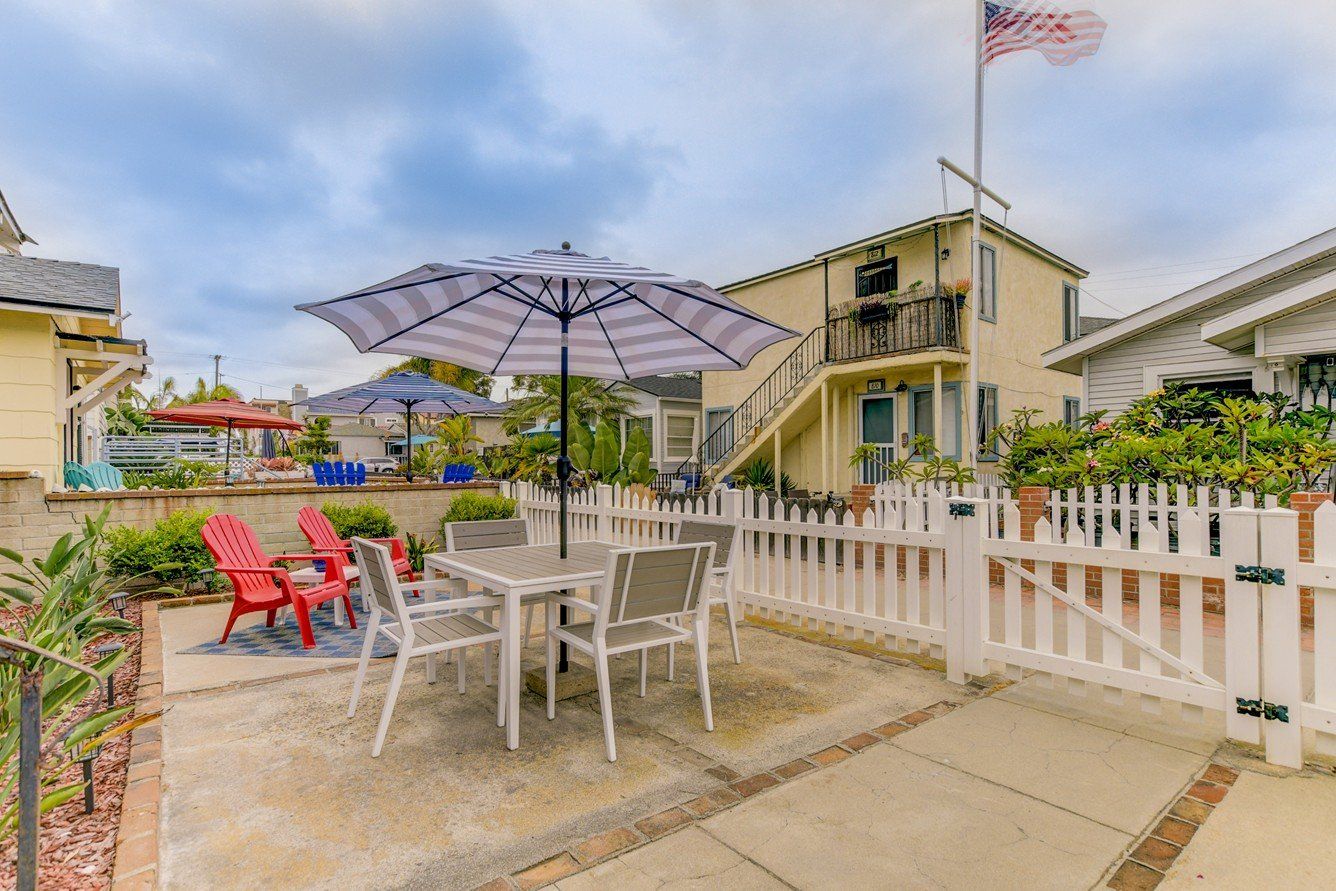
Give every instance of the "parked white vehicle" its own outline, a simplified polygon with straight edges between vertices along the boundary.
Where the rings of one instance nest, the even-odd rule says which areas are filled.
[[[361,459],[361,461],[369,472],[393,472],[397,470],[400,463],[398,459],[390,456],[374,457]]]

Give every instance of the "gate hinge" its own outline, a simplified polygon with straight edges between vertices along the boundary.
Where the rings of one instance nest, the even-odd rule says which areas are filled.
[[[949,506],[949,516],[975,516],[975,505],[968,503],[951,503]]]
[[[1259,699],[1253,700],[1242,698],[1236,698],[1236,711],[1241,714],[1257,717],[1262,717],[1267,720],[1277,720],[1283,723],[1289,723],[1288,706],[1272,703]]]
[[[1285,585],[1285,570],[1281,568],[1274,568],[1257,565],[1235,564],[1235,580],[1266,584]]]

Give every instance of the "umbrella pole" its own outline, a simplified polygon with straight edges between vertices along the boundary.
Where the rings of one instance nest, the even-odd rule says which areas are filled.
[[[412,456],[412,418],[411,403],[405,403],[406,427],[406,453],[407,457],[406,468],[406,479],[410,484],[413,480],[413,475],[411,466]]]
[[[232,482],[230,474],[230,458],[231,438],[233,426],[233,422],[229,419],[226,430],[225,461],[224,472],[225,486],[231,486]]]
[[[559,484],[559,554],[561,559],[567,558],[567,513],[568,483],[570,472],[570,462],[567,454],[569,425],[568,420],[568,335],[569,319],[563,314],[561,321],[561,369],[560,392],[560,453],[557,463],[557,473]],[[565,673],[569,669],[567,645],[563,640],[560,645],[558,670]],[[564,626],[569,621],[568,608],[563,604],[560,608],[559,620]],[[566,302],[567,283],[563,279],[563,306]]]

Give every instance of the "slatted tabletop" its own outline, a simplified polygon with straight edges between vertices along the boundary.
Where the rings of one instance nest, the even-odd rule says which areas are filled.
[[[502,589],[538,583],[553,583],[553,587],[578,582],[587,582],[600,578],[606,567],[608,554],[620,546],[603,542],[582,542],[568,544],[568,556],[563,560],[559,555],[559,545],[529,545],[427,555],[426,561],[439,571],[479,579],[485,578]]]

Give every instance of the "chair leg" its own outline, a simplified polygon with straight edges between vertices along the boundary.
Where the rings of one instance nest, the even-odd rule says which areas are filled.
[[[374,644],[378,623],[378,616],[373,615],[370,623],[365,632],[364,641],[355,678],[351,701],[347,715],[350,719],[354,716],[363,686],[370,656],[374,648]]]
[[[381,751],[388,728],[389,723],[405,673],[409,657],[407,648],[401,643],[401,648],[393,669],[375,740],[373,746],[372,757],[378,757]]]
[[[596,642],[594,648],[594,657],[601,715],[603,724],[607,757],[610,762],[616,762],[616,751],[611,704],[609,660],[605,645],[601,642]]]
[[[459,647],[457,655],[457,678],[458,692],[465,695],[466,689],[466,663],[467,647]]]
[[[437,680],[436,653],[428,653],[425,658],[426,668],[426,676],[428,684],[434,684]]]
[[[266,614],[266,627],[272,628],[275,624],[275,620],[276,610],[268,610]],[[226,639],[226,633],[223,638]],[[230,629],[230,623],[229,625],[229,631]]]
[[[642,699],[646,696],[647,682],[648,647],[639,651],[639,695]]]
[[[220,644],[225,644],[236,621],[242,613],[238,609],[240,604],[235,601],[232,610],[226,623],[224,632],[219,642]]]
[[[705,725],[707,731],[713,731],[712,706],[708,675],[708,651],[706,631],[703,626],[708,619],[696,621],[694,647],[696,655],[698,692],[701,698]]]
[[[735,664],[741,663],[736,611],[736,598],[731,581],[724,586],[725,598],[725,607]]]
[[[557,668],[556,650],[554,644],[554,636],[553,631],[555,624],[554,616],[555,611],[545,608],[545,623],[546,627],[545,644],[545,679],[547,718],[552,721],[555,717],[555,691]]]
[[[345,614],[351,629],[356,629],[357,627],[355,614],[353,610],[350,595],[346,593],[342,596],[342,600],[345,607]]]
[[[671,682],[675,680],[675,643],[668,644],[667,661],[667,680]]]
[[[311,649],[316,647],[309,615],[309,607],[305,601],[298,597],[292,605],[296,616],[304,649]]]

